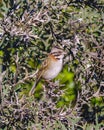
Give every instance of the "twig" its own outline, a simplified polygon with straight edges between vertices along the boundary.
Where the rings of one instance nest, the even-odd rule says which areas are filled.
[[[17,83],[13,84],[13,88],[14,87],[22,83],[24,84],[26,80],[28,80],[34,77],[35,75],[36,77],[36,73],[37,75],[38,69],[36,72],[31,75],[27,76],[25,76],[21,81],[20,79]]]

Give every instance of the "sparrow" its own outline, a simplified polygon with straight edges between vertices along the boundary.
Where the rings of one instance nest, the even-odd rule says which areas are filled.
[[[63,49],[62,49],[58,47],[53,47],[51,51],[48,55],[46,59],[45,59],[41,65],[41,66],[36,75],[35,83],[34,84],[29,93],[29,96],[33,95],[35,90],[35,88],[40,80],[42,78],[46,80],[51,80],[53,79],[59,74],[63,67],[63,59],[65,54],[66,54]]]

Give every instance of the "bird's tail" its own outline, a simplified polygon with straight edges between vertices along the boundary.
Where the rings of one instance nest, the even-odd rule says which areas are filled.
[[[42,76],[40,72],[40,70],[37,75],[39,75],[36,77],[38,77],[35,81],[35,82],[29,93],[29,96],[33,95],[35,91],[35,89],[40,80],[41,76]]]
[[[36,80],[35,82],[29,93],[29,96],[33,95],[35,91],[35,89],[38,83]]]

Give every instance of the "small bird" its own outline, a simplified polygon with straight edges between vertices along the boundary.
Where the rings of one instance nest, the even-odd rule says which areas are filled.
[[[51,80],[55,78],[60,72],[62,70],[63,64],[63,60],[64,56],[66,53],[61,48],[57,47],[53,47],[51,51],[48,55],[48,56],[43,62],[39,70],[36,75],[36,79],[34,84],[32,88],[29,93],[30,96],[34,94],[35,88],[40,80],[42,78],[46,80]]]

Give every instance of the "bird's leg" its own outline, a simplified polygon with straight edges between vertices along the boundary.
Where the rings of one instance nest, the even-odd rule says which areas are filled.
[[[59,80],[58,82],[54,82],[51,80],[44,80],[50,85],[48,85],[50,88],[59,86]]]

